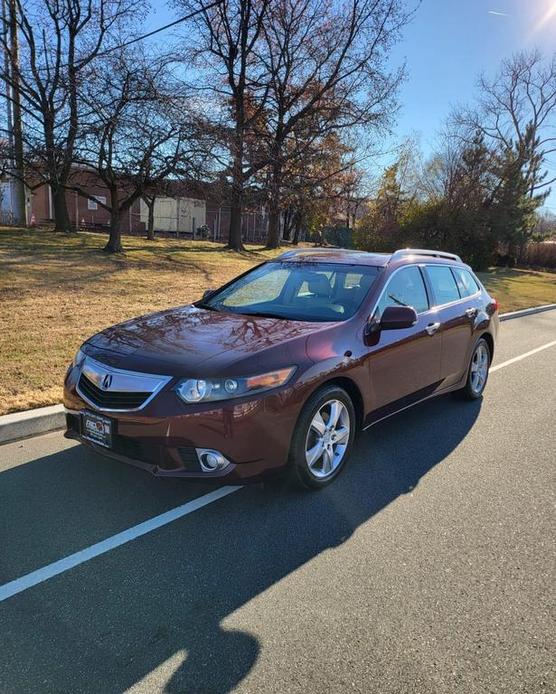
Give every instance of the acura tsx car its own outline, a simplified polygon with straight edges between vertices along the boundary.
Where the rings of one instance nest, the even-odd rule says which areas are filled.
[[[305,487],[320,488],[333,481],[345,466],[358,431],[432,396],[455,391],[469,400],[480,398],[486,385],[498,329],[498,306],[472,271],[458,256],[438,251],[405,249],[387,255],[340,249],[299,249],[265,262],[218,289],[207,291],[201,301],[136,318],[106,329],[87,340],[78,351],[66,374],[64,394],[68,437],[77,439],[98,451],[161,476],[213,478],[242,483],[286,471]]]

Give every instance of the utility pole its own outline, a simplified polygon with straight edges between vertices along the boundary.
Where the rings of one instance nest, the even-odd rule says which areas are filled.
[[[24,155],[22,123],[19,64],[19,55],[16,0],[8,0],[9,14],[8,22],[9,26],[10,50],[9,55],[11,79],[11,98],[8,105],[11,117],[8,121],[8,126],[12,124],[10,139],[13,143],[14,161],[12,187],[13,185],[13,193],[12,197],[14,214],[16,223],[25,227],[27,223],[26,214],[26,201],[24,179]]]

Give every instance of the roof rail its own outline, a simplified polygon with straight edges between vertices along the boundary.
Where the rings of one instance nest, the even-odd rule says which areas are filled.
[[[458,262],[462,262],[461,258],[456,254],[442,251],[423,249],[406,248],[397,250],[392,254],[390,260],[408,255],[418,255],[444,258],[454,260]]]
[[[312,253],[324,251],[335,251],[342,250],[337,247],[303,247],[294,249],[290,249],[281,254],[274,259],[276,260],[283,259],[306,253]]]

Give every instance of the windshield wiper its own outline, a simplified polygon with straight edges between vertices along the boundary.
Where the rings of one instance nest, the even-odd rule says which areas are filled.
[[[243,312],[239,311],[238,313],[243,313],[243,315],[258,317],[275,318],[283,320],[291,320],[285,316],[274,313],[260,311],[248,312]]]

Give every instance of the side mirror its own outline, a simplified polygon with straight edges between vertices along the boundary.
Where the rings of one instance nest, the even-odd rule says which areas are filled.
[[[204,291],[202,296],[202,300],[205,300],[209,298],[216,290],[214,289],[208,289]]]
[[[417,316],[416,312],[412,307],[406,306],[390,306],[385,308],[381,317],[380,324],[380,329],[385,330],[402,329],[412,327],[417,321]]]

